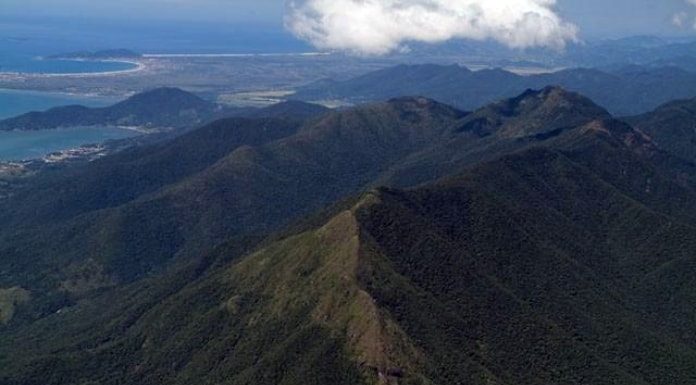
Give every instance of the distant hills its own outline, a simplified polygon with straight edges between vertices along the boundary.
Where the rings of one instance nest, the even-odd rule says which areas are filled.
[[[618,66],[635,65],[654,68],[673,65],[689,70],[696,70],[693,64],[693,52],[696,52],[696,40],[687,36],[671,38],[652,36],[633,36],[615,39],[588,39],[581,42],[569,44],[564,50],[538,48],[521,51],[493,41],[455,40],[440,44],[409,43],[410,50],[404,54],[394,54],[394,60],[401,62],[423,63],[430,62],[445,63],[462,61],[476,65],[499,67],[544,68],[614,68]]]
[[[696,52],[696,41],[689,39],[671,40],[653,36],[634,36],[613,40],[602,40],[580,45],[572,46],[565,55],[565,60],[577,66],[600,67],[615,66],[619,63],[628,63],[635,65],[654,67],[664,63],[687,64],[683,59],[689,57],[685,53]]]
[[[696,164],[678,143],[691,140],[688,123],[696,120],[690,101],[671,103],[641,117],[619,120],[585,96],[557,87],[544,87],[467,112],[424,97],[400,97],[334,112],[292,102],[272,109],[274,117],[230,118],[210,123],[166,141],[130,149],[75,167],[44,171],[0,205],[0,311],[6,323],[0,327],[0,382],[10,385],[48,385],[117,382],[121,384],[453,384],[691,384],[696,374],[696,346],[693,272],[696,252]],[[302,118],[287,118],[288,112],[313,111]],[[677,127],[661,137],[662,127]]]
[[[167,128],[190,128],[219,118],[235,116],[253,117],[306,118],[328,112],[327,108],[307,103],[292,101],[285,102],[259,109],[226,107],[203,99],[193,94],[177,88],[159,88],[140,93],[112,106],[101,108],[90,108],[82,106],[72,106],[58,107],[42,112],[32,112],[0,121],[0,130],[38,130],[82,126],[124,126],[135,127],[146,131]]]
[[[586,95],[615,115],[633,115],[647,112],[668,101],[694,97],[696,86],[696,74],[676,67],[622,67],[609,72],[596,69],[570,69],[548,74],[522,76],[499,69],[472,71],[457,65],[428,65],[401,65],[377,71],[346,81],[325,80],[301,88],[291,98],[308,101],[343,101],[351,103],[363,103],[406,95],[419,95],[432,98],[465,110],[470,110],[504,98],[512,97],[530,88],[537,89],[549,86],[559,86]]]
[[[90,108],[82,106],[70,106],[54,108],[44,112],[32,112],[13,118],[0,121],[0,130],[30,130],[53,129],[62,127],[89,126],[132,126],[146,129],[159,128],[184,127],[199,124],[214,117],[221,111],[222,107],[192,94],[176,88],[160,88],[137,94],[112,106],[101,108]]]

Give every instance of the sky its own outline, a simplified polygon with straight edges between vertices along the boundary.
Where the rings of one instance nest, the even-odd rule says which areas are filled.
[[[210,22],[245,23],[280,24],[282,20],[284,7],[283,0],[1,0],[0,15],[17,16],[33,15],[39,17],[67,17],[85,19],[156,20]]]
[[[694,0],[560,0],[558,4],[560,14],[579,25],[583,34],[589,37],[597,38],[601,37],[614,38],[635,35],[659,35],[663,36],[682,35],[696,35],[696,31],[692,25],[675,26],[672,19],[676,13],[683,12],[689,15],[693,21],[696,17]]]
[[[268,39],[286,39],[281,44],[302,47],[289,41],[300,40],[320,49],[337,50],[369,55],[379,55],[397,51],[410,41],[436,43],[453,39],[491,40],[513,48],[543,47],[562,48],[569,43],[586,39],[613,38],[635,35],[696,36],[696,0],[0,0],[0,27],[14,23],[18,26],[39,28],[51,23],[76,31],[79,26],[90,26],[89,33],[96,33],[94,28],[104,25],[105,31],[110,25],[114,31],[123,30],[122,22],[140,33],[149,31],[180,40],[186,39],[185,32],[224,39],[228,36],[231,40]]]

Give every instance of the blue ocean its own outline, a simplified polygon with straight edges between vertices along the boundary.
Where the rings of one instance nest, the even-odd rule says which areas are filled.
[[[0,72],[25,73],[58,74],[93,73],[128,70],[134,68],[135,64],[116,62],[58,60],[43,59],[38,56],[14,51],[12,46],[6,43],[0,45]],[[6,118],[32,111],[38,111],[48,109],[53,107],[74,104],[80,104],[93,107],[111,104],[118,101],[112,98],[103,98],[81,97],[55,93],[45,93],[41,92],[5,90],[0,89],[0,119]]]
[[[120,139],[136,135],[133,131],[116,128],[93,128],[78,127],[56,130],[28,131],[0,132],[0,161],[21,160],[40,158],[50,153],[77,147],[88,144],[96,144],[112,139]],[[111,104],[116,101],[112,99],[89,97],[82,97],[58,94],[24,91],[0,90],[0,119],[10,117],[30,111],[38,111],[57,106],[77,104],[95,107]]]
[[[120,139],[136,135],[133,131],[116,128],[93,128],[77,127],[64,129],[22,132],[0,132],[0,161],[22,160],[40,158],[50,153],[90,144],[100,143],[112,139]],[[43,59],[37,54],[18,49],[12,41],[0,42],[0,72],[55,74],[65,74],[119,71],[131,69],[134,65],[127,63],[56,60]],[[117,103],[118,99],[112,98],[70,95],[66,94],[31,91],[0,89],[0,120],[33,111],[43,111],[54,107],[77,104],[92,107],[99,107]]]
[[[89,144],[97,144],[114,139],[122,139],[138,135],[135,131],[112,127],[97,128],[91,127],[76,127],[63,129],[32,131],[22,131],[0,132],[0,161],[15,161],[40,158],[54,152],[78,147]]]
[[[57,151],[78,147],[83,145],[101,143],[108,140],[125,138],[137,134],[132,131],[116,128],[93,128],[78,127],[65,129],[21,132],[0,132],[0,161],[22,160],[38,158]],[[119,99],[87,96],[77,96],[65,94],[30,91],[0,89],[0,119],[8,118],[32,111],[43,111],[54,107],[77,104],[92,107],[100,107],[115,103]],[[111,71],[128,69],[130,65],[126,63],[113,63],[48,60],[41,60],[21,55],[6,55],[0,58],[0,72],[48,73],[75,73]]]
[[[64,22],[64,20],[38,16],[26,17],[22,19],[3,17],[0,11],[0,72],[42,73],[46,74],[111,72],[131,69],[134,65],[127,63],[52,60],[41,58],[78,51],[95,51],[105,49],[127,48],[142,53],[195,53],[306,52],[309,48],[280,29],[254,25],[243,27],[222,23],[211,25],[207,23],[177,23],[148,21],[144,22],[132,21],[124,28],[123,23],[110,20]],[[36,158],[55,151],[131,136],[134,132],[117,129],[72,128],[68,129],[33,132],[0,132],[0,160]],[[39,111],[58,106],[79,104],[94,107],[109,105],[119,100],[50,93],[6,90],[0,89],[0,120],[32,111]]]
[[[41,92],[13,90],[4,90],[0,89],[0,119],[12,117],[25,113],[33,111],[42,111],[53,107],[69,105],[82,105],[90,107],[100,107],[112,104],[118,101],[118,99],[101,97],[74,96],[65,94]]]

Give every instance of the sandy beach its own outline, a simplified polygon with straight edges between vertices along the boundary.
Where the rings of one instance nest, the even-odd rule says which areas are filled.
[[[59,78],[76,78],[99,77],[116,76],[141,72],[148,68],[149,60],[145,59],[140,60],[128,59],[120,59],[116,60],[93,60],[99,62],[124,63],[133,65],[136,67],[123,70],[96,72],[66,73],[36,73],[14,72],[0,72],[0,80],[40,79]],[[84,61],[82,60],[73,60],[76,61]]]

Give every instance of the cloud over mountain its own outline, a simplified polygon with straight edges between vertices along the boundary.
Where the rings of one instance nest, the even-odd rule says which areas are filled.
[[[297,36],[310,42],[320,49],[347,51],[352,53],[368,55],[383,55],[399,49],[409,42],[436,43],[458,38],[480,40],[492,39],[512,48],[544,47],[563,48],[567,42],[577,40],[577,27],[561,18],[555,11],[556,0],[287,0],[286,27]]]

